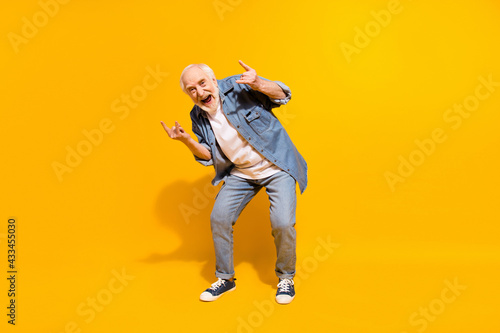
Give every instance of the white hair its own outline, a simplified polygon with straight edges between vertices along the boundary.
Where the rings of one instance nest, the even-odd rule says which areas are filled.
[[[215,75],[213,71],[208,65],[201,63],[199,64],[192,64],[185,67],[180,76],[180,84],[181,88],[185,93],[185,86],[183,82],[182,78],[186,71],[190,69],[190,68],[197,67],[201,69],[203,71],[208,75],[210,79],[215,80]]]

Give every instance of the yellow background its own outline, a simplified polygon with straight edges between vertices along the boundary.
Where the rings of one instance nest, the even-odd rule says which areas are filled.
[[[499,201],[499,124],[500,87],[496,87],[455,130],[444,117],[448,109],[474,95],[481,76],[500,83],[500,4],[493,0],[463,1],[402,0],[386,26],[377,25],[373,14],[392,6],[392,1],[266,1],[262,0],[122,1],[71,0],[44,17],[39,1],[5,1],[0,12],[2,189],[0,238],[2,276],[7,275],[7,218],[17,218],[17,326],[7,325],[7,280],[1,282],[1,332],[322,332],[500,332],[498,317],[500,290]],[[159,121],[190,127],[189,112],[193,103],[179,89],[178,78],[184,66],[197,61],[209,64],[219,78],[243,72],[237,61],[242,59],[263,77],[284,82],[292,89],[292,101],[276,113],[309,165],[309,187],[297,202],[298,262],[297,297],[289,307],[275,304],[274,248],[268,218],[268,203],[264,191],[246,208],[235,228],[236,291],[211,304],[201,303],[197,296],[215,280],[209,217],[215,191],[209,184],[214,170],[197,164],[183,144],[169,140]],[[68,146],[75,149],[87,139],[82,132],[96,129],[104,118],[112,121],[112,128],[82,161],[59,180],[52,163],[65,163]],[[407,178],[391,187],[385,173],[397,173],[401,158],[418,157],[416,140],[427,141],[437,127],[447,136]],[[149,68],[168,73],[127,115],[113,111],[113,102],[140,89]],[[355,46],[357,32],[369,26],[373,37],[348,58],[342,53],[342,43]],[[22,36],[24,24],[35,19],[39,26],[32,36],[14,47],[11,36]],[[417,313],[430,306],[436,315],[426,318]],[[453,294],[447,284],[456,282],[465,288]],[[90,299],[97,299],[101,307],[91,315]],[[124,273],[129,279],[120,284],[115,275]],[[325,249],[323,243],[337,243]]]

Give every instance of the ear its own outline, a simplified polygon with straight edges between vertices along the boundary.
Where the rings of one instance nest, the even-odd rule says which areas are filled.
[[[216,78],[211,79],[213,80],[215,86],[218,87],[218,83]]]

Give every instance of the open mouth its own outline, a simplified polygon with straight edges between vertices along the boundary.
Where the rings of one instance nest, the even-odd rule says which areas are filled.
[[[212,95],[209,95],[208,97],[200,101],[205,104],[209,104],[212,100],[212,98],[213,100]]]

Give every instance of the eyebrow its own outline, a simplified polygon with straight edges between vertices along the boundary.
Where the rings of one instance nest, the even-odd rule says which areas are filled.
[[[189,89],[195,86],[191,85],[186,85],[187,86],[184,88]],[[198,83],[202,82],[203,81],[207,79],[205,78],[203,78],[199,80]]]

